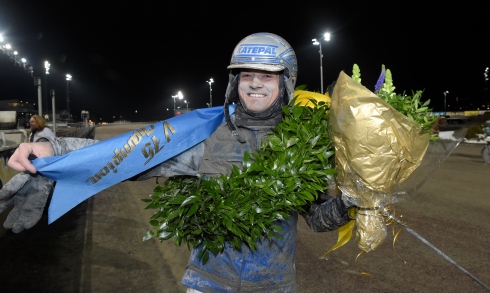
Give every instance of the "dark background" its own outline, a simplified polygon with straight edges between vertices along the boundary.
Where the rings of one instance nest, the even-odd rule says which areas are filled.
[[[363,85],[373,90],[383,64],[392,72],[397,93],[424,90],[423,99],[430,99],[434,111],[444,111],[444,91],[449,91],[447,98],[447,110],[483,110],[490,106],[489,95],[484,73],[489,64],[490,11],[488,2],[480,1],[426,6],[412,1],[355,3],[344,1],[303,1],[292,3],[270,1],[217,4],[212,2],[180,1],[165,2],[157,1],[50,1],[0,0],[0,34],[33,66],[33,75],[41,77],[44,84],[44,59],[51,63],[47,87],[55,89],[57,108],[66,109],[66,85],[65,74],[70,73],[74,78],[69,84],[70,110],[76,118],[82,109],[89,111],[92,118],[108,121],[124,118],[134,121],[150,121],[168,118],[173,108],[172,96],[181,90],[190,108],[203,108],[209,101],[210,88],[207,82],[212,77],[213,106],[223,105],[228,76],[227,66],[234,48],[240,40],[250,34],[263,31],[275,33],[285,38],[295,50],[298,60],[299,72],[297,85],[306,84],[311,91],[320,91],[320,62],[319,47],[312,44],[311,38],[320,39],[325,31],[332,33],[331,42],[322,42],[324,88],[338,77],[339,72],[343,70],[350,76],[354,62],[360,66]],[[29,75],[21,73],[22,78],[13,76],[21,67],[16,68],[4,58],[0,58],[0,99],[21,99],[37,101],[37,92]],[[182,101],[178,106],[185,107]]]

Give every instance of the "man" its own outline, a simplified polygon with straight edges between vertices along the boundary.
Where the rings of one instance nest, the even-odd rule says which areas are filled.
[[[225,97],[225,121],[207,139],[182,153],[140,174],[136,180],[142,180],[157,176],[168,177],[179,175],[189,175],[205,177],[215,177],[229,172],[234,164],[241,169],[244,153],[256,150],[271,131],[282,119],[282,106],[289,104],[294,94],[294,88],[297,76],[297,65],[296,56],[288,42],[279,36],[269,33],[257,33],[248,36],[238,43],[233,52],[230,66],[230,78]],[[202,247],[193,248],[182,282],[188,288],[188,292],[296,292],[295,269],[295,259],[298,213],[292,212],[288,220],[276,221],[284,230],[279,232],[281,237],[260,240],[253,252],[244,243],[239,251],[227,244],[222,253],[211,255],[204,265],[198,257]],[[65,154],[71,151],[96,143],[92,140],[71,138],[55,138],[46,142],[23,144],[18,148],[9,161],[9,166],[19,171],[36,172],[35,168],[28,159],[29,154],[39,157]],[[349,203],[344,203],[340,195],[320,204],[312,203],[304,217],[313,231],[329,231],[337,229],[349,221],[347,210]],[[26,179],[35,191],[45,194],[50,182],[30,183],[40,179],[34,177]],[[232,102],[236,103],[235,112],[229,116],[228,105]],[[10,193],[16,193],[15,187],[6,186]],[[18,193],[26,193],[24,186]]]
[[[55,136],[52,130],[47,127],[45,119],[40,116],[36,114],[31,117],[29,121],[31,133],[29,137],[29,141],[32,142],[36,142],[42,137],[53,137]]]

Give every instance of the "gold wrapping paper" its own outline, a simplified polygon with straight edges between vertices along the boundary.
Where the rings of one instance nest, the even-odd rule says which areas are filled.
[[[386,226],[379,211],[391,201],[389,195],[393,188],[406,180],[421,163],[429,143],[429,133],[425,132],[413,121],[397,111],[383,100],[341,71],[332,94],[329,127],[335,149],[336,167],[338,171],[337,180],[339,187],[343,192],[343,196],[350,196],[360,208],[356,220],[356,240],[360,248],[367,252],[375,249],[386,238]]]

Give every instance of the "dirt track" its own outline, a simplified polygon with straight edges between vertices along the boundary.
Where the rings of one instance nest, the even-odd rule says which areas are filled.
[[[177,248],[170,242],[159,243],[155,240],[143,242],[142,237],[148,228],[148,219],[152,212],[144,209],[145,204],[138,200],[150,193],[155,185],[154,179],[143,182],[123,182],[104,191],[84,202],[49,226],[45,215],[34,228],[16,235],[8,231],[0,238],[1,261],[0,266],[0,292],[186,292],[179,282],[189,254],[185,247]],[[318,258],[337,241],[337,232],[321,233],[311,232],[301,218],[299,225],[297,264],[297,281],[301,292],[489,292],[481,284],[406,231],[401,231],[393,246],[392,226],[396,233],[399,227],[395,225],[389,226],[389,236],[376,250],[356,256],[361,252],[353,240],[332,253],[327,261]],[[480,154],[481,146],[469,145],[460,145],[418,192],[396,205],[396,215],[431,244],[486,286],[490,286],[490,165],[485,165]],[[96,138],[102,139],[132,130],[139,125],[124,126],[97,128]],[[366,277],[362,272],[371,274]]]

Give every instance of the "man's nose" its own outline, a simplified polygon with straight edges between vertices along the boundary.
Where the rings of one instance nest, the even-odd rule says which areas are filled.
[[[263,83],[260,78],[260,76],[256,75],[254,75],[252,79],[252,84],[254,87],[258,86],[262,86],[263,84]]]

